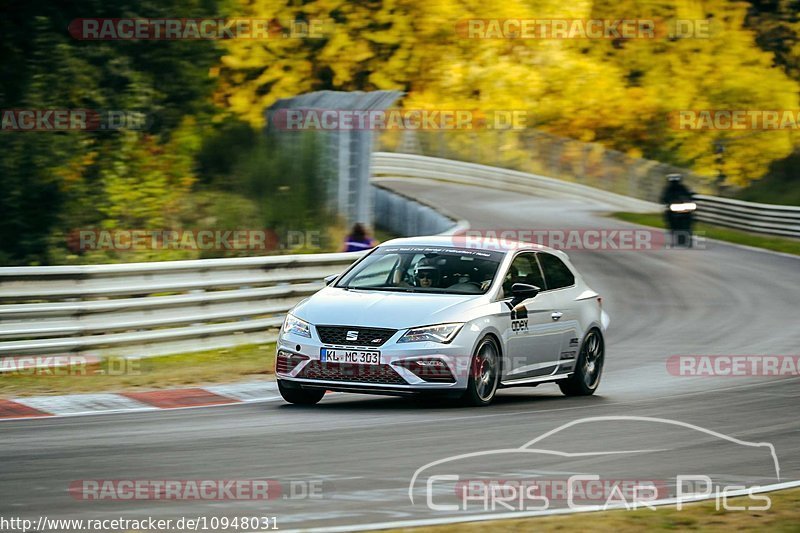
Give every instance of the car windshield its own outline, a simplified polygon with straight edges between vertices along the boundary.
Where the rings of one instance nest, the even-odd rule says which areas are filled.
[[[336,287],[349,289],[378,290],[401,292],[446,293],[453,294],[483,294],[488,290],[494,279],[503,256],[502,252],[446,247],[424,246],[382,246],[358,264],[337,283]]]

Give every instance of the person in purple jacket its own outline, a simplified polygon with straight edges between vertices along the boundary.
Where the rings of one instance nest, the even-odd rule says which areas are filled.
[[[360,223],[355,223],[349,235],[345,238],[344,247],[344,252],[352,252],[363,251],[372,248],[377,244],[375,240],[370,237],[365,227]]]

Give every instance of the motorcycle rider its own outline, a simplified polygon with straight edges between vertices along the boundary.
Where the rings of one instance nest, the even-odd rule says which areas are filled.
[[[684,246],[691,247],[692,243],[691,230],[692,232],[693,215],[691,211],[681,212],[674,212],[671,208],[671,204],[680,204],[692,202],[693,194],[691,190],[683,183],[681,174],[669,174],[667,177],[667,184],[661,195],[661,202],[666,206],[665,215],[665,220],[671,232],[672,246]]]

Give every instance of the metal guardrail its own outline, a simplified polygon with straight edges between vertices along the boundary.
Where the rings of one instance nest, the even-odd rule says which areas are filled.
[[[409,154],[378,152],[373,155],[373,175],[389,177],[411,177],[461,182],[484,187],[512,190],[544,196],[553,194],[594,200],[605,203],[614,209],[637,212],[661,212],[663,205],[613,193],[585,185],[512,170],[466,162]],[[696,194],[697,220],[742,230],[772,235],[800,238],[800,207],[763,204]]]
[[[380,152],[400,152],[499,167],[584,185],[605,191],[650,202],[658,202],[666,174],[681,173],[689,187],[704,194],[714,194],[716,176],[700,176],[686,168],[682,168],[658,161],[635,157],[597,142],[585,142],[536,129],[517,130],[512,128],[472,131],[440,130],[406,130],[402,132],[386,131],[379,137]]]
[[[381,214],[375,221],[375,226],[400,236],[411,236],[441,234],[451,234],[459,230],[468,228],[467,223],[445,212],[439,207],[429,205],[422,201],[411,198],[396,191],[386,188],[378,181],[371,184],[373,193],[373,204],[376,212]]]
[[[699,220],[723,226],[754,232],[787,237],[800,238],[800,207],[774,205],[748,202],[711,196],[699,195],[694,197],[698,206],[696,218]]]
[[[513,170],[460,161],[410,154],[383,152],[373,153],[372,168],[372,176],[395,177],[414,177],[464,183],[486,187],[546,196],[570,196],[583,199],[589,198],[606,204],[615,209],[638,212],[650,212],[661,209],[658,204],[605,191],[584,185]]]
[[[0,356],[61,354],[87,351],[97,355],[146,356],[273,340],[286,312],[298,301],[320,289],[325,276],[340,272],[362,254],[334,253],[110,265],[0,268]]]

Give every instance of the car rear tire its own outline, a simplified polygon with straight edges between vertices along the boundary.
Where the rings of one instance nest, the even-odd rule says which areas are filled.
[[[280,393],[284,400],[290,403],[300,405],[315,405],[322,399],[325,393],[324,389],[316,390],[310,390],[299,387],[290,387],[286,385],[280,380],[278,380],[278,388]]]
[[[467,388],[461,399],[462,404],[470,406],[487,406],[493,401],[499,384],[500,370],[500,353],[496,341],[491,337],[485,337],[480,341],[472,357]]]
[[[586,396],[594,394],[599,384],[603,369],[604,355],[604,340],[600,332],[596,329],[592,329],[585,338],[576,363],[574,373],[568,378],[558,382],[559,387],[563,394],[570,396]]]

